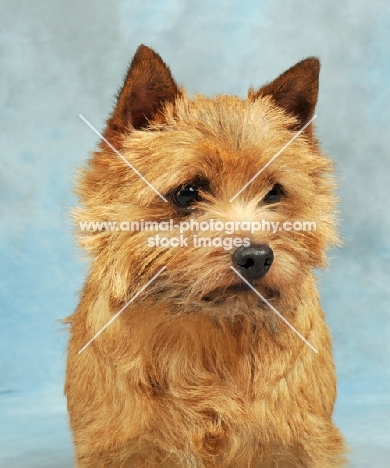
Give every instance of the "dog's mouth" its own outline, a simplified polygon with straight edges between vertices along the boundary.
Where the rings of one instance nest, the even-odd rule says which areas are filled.
[[[202,297],[202,301],[209,302],[214,301],[212,300],[236,296],[246,291],[250,291],[251,289],[247,284],[243,283],[237,283],[239,284],[234,284],[227,287],[218,287],[209,292]]]
[[[256,298],[256,294],[250,286],[243,282],[224,287],[217,287],[211,291],[208,292],[201,297],[202,302],[214,302],[221,303],[227,300],[236,298],[245,297],[248,292]],[[267,300],[274,300],[280,299],[280,291],[267,287],[263,287],[265,288],[261,288],[261,295],[267,298]],[[257,290],[258,289],[255,284],[250,285]],[[262,299],[258,298],[260,300]]]

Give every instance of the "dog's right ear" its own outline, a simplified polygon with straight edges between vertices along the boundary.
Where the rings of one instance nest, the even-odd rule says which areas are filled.
[[[157,116],[166,101],[173,102],[180,93],[168,67],[157,53],[144,45],[140,45],[137,50],[133,58],[129,68],[122,88],[118,95],[117,105],[108,121],[105,135],[110,141],[110,137],[115,139],[121,134],[131,131],[131,129],[141,129],[147,126],[152,119]]]

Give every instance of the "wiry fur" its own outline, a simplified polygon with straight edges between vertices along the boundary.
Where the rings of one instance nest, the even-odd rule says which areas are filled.
[[[199,95],[190,100],[183,89],[177,88],[168,69],[158,55],[142,45],[134,58],[117,105],[104,134],[168,200],[165,204],[104,142],[84,170],[77,189],[82,205],[75,212],[76,220],[183,220],[192,215],[199,221],[309,220],[317,222],[317,231],[259,232],[250,236],[252,242],[269,244],[276,258],[268,273],[254,285],[319,352],[318,356],[273,313],[252,291],[234,291],[228,288],[241,282],[230,268],[232,254],[222,248],[149,248],[146,241],[151,232],[83,232],[78,239],[91,258],[90,271],[77,310],[68,320],[71,327],[66,383],[70,419],[76,450],[78,468],[110,467],[255,468],[334,468],[344,466],[344,440],[331,420],[336,391],[330,339],[318,298],[313,268],[326,266],[324,251],[335,242],[332,164],[320,151],[310,126],[230,204],[229,199],[288,142],[296,130],[312,117],[317,97],[319,64],[315,58],[301,62],[270,84],[249,93],[247,100],[225,95],[211,99]],[[180,214],[168,196],[177,187],[194,180],[209,181],[195,214]],[[163,265],[166,269],[87,349],[77,353]],[[276,182],[282,185],[286,194],[276,207],[259,203]],[[214,232],[202,232],[203,237],[218,235]],[[248,236],[248,232],[234,232],[234,236]],[[178,236],[177,230],[163,235]]]

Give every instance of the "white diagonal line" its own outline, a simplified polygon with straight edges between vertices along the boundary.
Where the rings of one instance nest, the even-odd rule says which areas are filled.
[[[110,325],[128,306],[147,288],[163,271],[166,267],[165,265],[164,267],[159,270],[139,291],[116,313],[95,335],[93,338],[78,351],[78,354],[80,354]]]
[[[98,135],[116,154],[135,172],[153,191],[165,202],[168,202],[166,198],[143,176],[126,158],[124,158],[122,154],[99,132],[94,127],[91,123],[80,114],[79,113],[79,117]]]
[[[287,147],[310,125],[314,120],[317,116],[318,115],[314,115],[290,140],[257,172],[235,195],[228,201],[231,202],[244,190],[259,176],[261,172],[265,170]]]
[[[318,350],[305,339],[302,334],[297,331],[285,318],[266,298],[262,295],[232,266],[229,267],[245,282],[245,284],[248,286],[270,307],[295,333],[316,353],[318,353]]]

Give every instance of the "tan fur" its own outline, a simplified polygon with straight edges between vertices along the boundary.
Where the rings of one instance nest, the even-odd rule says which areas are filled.
[[[188,98],[184,90],[176,86],[166,65],[156,53],[141,45],[131,65],[116,107],[104,135],[169,201],[165,204],[104,142],[84,170],[77,189],[82,206],[75,210],[76,221],[185,220],[259,220],[282,221],[309,220],[317,222],[317,231],[283,231],[248,234],[252,242],[269,244],[276,258],[268,273],[254,285],[318,351],[317,355],[251,291],[229,292],[228,287],[241,282],[230,268],[233,253],[220,248],[149,248],[146,241],[151,232],[80,232],[79,241],[91,258],[90,271],[76,312],[67,319],[71,326],[66,382],[66,392],[78,468],[147,468],[151,467],[202,468],[334,468],[344,466],[344,441],[332,420],[336,383],[329,334],[320,305],[313,268],[326,266],[325,249],[336,243],[332,170],[332,163],[321,153],[311,125],[230,204],[229,199],[286,144],[298,129],[312,117],[317,98],[319,62],[313,58],[303,61],[258,91],[250,90],[247,100],[232,96]],[[174,189],[199,178],[210,182],[193,214],[183,214],[168,197]],[[78,351],[165,265],[167,269],[80,355]],[[275,183],[281,184],[287,193],[277,205],[259,204]],[[242,231],[233,234],[243,238],[249,233]],[[216,232],[204,232],[202,236],[216,236]],[[178,236],[177,230],[163,235]]]

